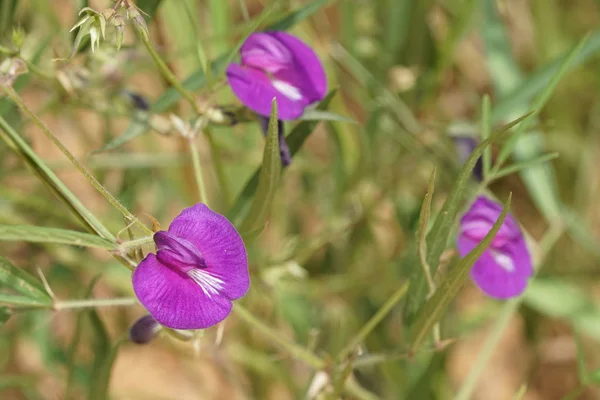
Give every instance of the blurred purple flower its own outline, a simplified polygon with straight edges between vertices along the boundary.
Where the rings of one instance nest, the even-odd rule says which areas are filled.
[[[233,91],[243,104],[258,114],[266,117],[270,115],[273,98],[277,98],[278,112],[278,118],[282,120],[293,120],[299,118],[307,106],[324,98],[327,88],[326,75],[320,60],[311,48],[295,37],[284,32],[275,31],[251,34],[241,47],[241,65],[233,63],[228,66],[226,72],[229,83]]]
[[[525,240],[518,224],[509,213],[504,222],[490,246],[475,263],[471,272],[471,277],[479,288],[489,296],[500,299],[505,299],[520,295],[525,290],[528,280],[533,273],[531,257],[527,248]],[[502,212],[502,206],[484,197],[478,197],[461,220],[458,241],[458,249],[461,256],[466,256],[488,233]]]
[[[276,122],[278,123],[277,127],[278,131],[279,144],[280,156],[282,163],[284,167],[288,166],[291,162],[292,158],[290,150],[285,138],[283,121],[279,120]],[[258,118],[261,129],[264,135],[266,136],[268,132],[269,118],[263,116],[259,116]]]
[[[148,254],[135,270],[132,278],[134,291],[142,304],[160,324],[173,329],[203,329],[217,324],[228,316],[232,308],[232,300],[243,297],[249,289],[249,278],[247,256],[243,241],[233,225],[223,216],[214,212],[202,203],[183,210],[173,221],[167,231],[159,231],[154,236],[157,254]]]

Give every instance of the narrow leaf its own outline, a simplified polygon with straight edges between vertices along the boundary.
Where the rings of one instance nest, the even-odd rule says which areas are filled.
[[[10,317],[11,317],[12,313],[11,309],[7,307],[0,307],[0,327],[6,323]]]
[[[495,122],[500,122],[521,111],[524,104],[528,104],[537,95],[547,88],[553,77],[557,74],[561,67],[570,56],[571,50],[564,55],[558,58],[554,61],[545,65],[524,79],[511,91],[501,98],[494,108],[491,119]],[[586,62],[591,58],[600,52],[600,30],[597,30],[590,35],[581,50],[570,63],[570,70]]]
[[[332,112],[319,110],[316,109],[312,110],[306,110],[303,115],[298,120],[311,121],[309,120],[318,121],[325,121],[344,122],[356,124],[358,123],[355,120],[346,116],[340,115]]]
[[[257,192],[247,217],[241,225],[241,232],[251,232],[262,227],[266,222],[278,186],[282,168],[280,156],[277,111],[277,103],[275,97],[272,102],[272,107],[267,134],[262,166],[258,182]]]
[[[43,304],[52,305],[52,300],[46,292],[40,281],[26,271],[16,267],[8,260],[6,258],[0,257],[0,284],[7,286],[21,294],[30,298],[38,300]]]
[[[467,190],[470,180],[472,172],[479,158],[487,147],[510,131],[511,128],[519,123],[532,113],[529,113],[514,121],[504,127],[479,144],[473,151],[463,166],[454,184],[448,197],[436,219],[428,237],[428,243],[429,253],[427,259],[431,274],[435,275],[439,262],[441,256],[446,247],[453,224],[459,212],[461,203],[467,195]],[[420,269],[415,269],[406,303],[405,318],[406,322],[410,325],[422,304],[427,292],[427,282]]]
[[[10,294],[4,293],[0,293],[0,303],[13,306],[24,307],[48,307],[50,306],[47,301],[43,301],[29,297],[21,295]]]
[[[227,214],[228,219],[234,222],[234,224],[238,225],[246,212],[257,188],[259,177],[262,169],[262,165],[251,177],[238,197],[235,204]],[[305,141],[314,130],[319,121],[303,121],[296,126],[286,138],[292,157],[298,152]],[[336,90],[332,90],[321,102],[318,107],[319,110],[326,110],[330,102],[335,94]]]
[[[446,309],[462,287],[466,280],[469,272],[474,264],[489,246],[504,222],[504,220],[510,208],[512,193],[505,203],[501,214],[489,232],[477,246],[455,265],[445,278],[436,292],[425,304],[416,321],[410,331],[409,337],[411,354],[418,349],[430,332],[434,325],[440,321]]]
[[[64,244],[78,246],[99,248],[108,249],[114,249],[116,245],[109,240],[91,234],[68,230],[53,228],[23,225],[0,225],[0,241],[19,241],[39,243],[47,243]]]
[[[523,123],[518,126],[515,133],[502,148],[502,149],[498,157],[497,163],[501,165],[509,157],[510,153],[513,149],[520,134],[526,131],[530,125],[534,117],[536,117],[547,102],[564,75],[569,71],[572,63],[576,56],[580,54],[589,36],[587,36],[580,41],[578,45],[573,48],[543,91],[538,96],[533,102],[532,107],[533,111],[529,117],[523,121]]]
[[[304,5],[297,10],[284,17],[280,20],[272,24],[265,28],[266,31],[277,31],[288,30],[296,24],[307,18],[315,13],[332,0],[316,0],[311,3]]]
[[[4,118],[0,116],[0,136],[7,144],[38,176],[43,183],[61,200],[68,206],[73,213],[82,223],[88,229],[99,234],[104,237],[112,238],[112,235],[100,222],[81,202],[73,193],[56,175],[34,151],[20,135],[8,124]]]
[[[502,169],[492,177],[491,176],[490,181],[496,180],[511,174],[522,171],[528,168],[542,164],[552,160],[558,158],[559,153],[549,153],[551,154],[546,154],[534,159],[528,161],[518,162],[511,165]]]
[[[155,16],[157,10],[163,0],[136,0],[136,6],[141,10],[142,10],[146,17],[147,21],[151,21]]]
[[[434,168],[431,174],[426,195],[425,195],[419,217],[419,225],[416,233],[417,239],[417,250],[420,261],[429,285],[429,290],[433,291],[433,280],[431,275],[430,268],[427,262],[427,244],[426,240],[427,230],[429,223],[431,211],[431,206],[435,183],[436,169]]]

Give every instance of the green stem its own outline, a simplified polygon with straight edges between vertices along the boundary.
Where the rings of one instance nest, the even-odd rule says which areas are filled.
[[[397,289],[377,312],[361,329],[342,350],[338,356],[338,359],[341,360],[347,356],[362,342],[366,339],[366,338],[373,330],[389,313],[396,304],[401,300],[408,290],[409,284],[405,283],[401,287]]]
[[[96,179],[73,155],[56,137],[50,130],[26,105],[16,91],[11,86],[1,86],[4,92],[42,131],[52,142],[69,160],[75,167],[90,183],[112,206],[118,210],[129,220],[133,221],[141,228],[149,233],[154,233],[130,212],[109,192],[99,183]]]
[[[61,301],[54,302],[53,309],[58,311],[62,310],[71,309],[92,308],[103,307],[128,306],[137,304],[137,298],[116,298],[112,299],[85,299],[81,300]]]
[[[205,185],[200,161],[198,148],[196,142],[196,137],[189,138],[189,147],[192,159],[195,177],[198,187],[200,203],[201,202],[208,205],[208,198]]]
[[[40,178],[55,195],[65,202],[86,228],[102,237],[112,241],[116,240],[110,232],[80,201],[60,179],[56,175],[39,157],[33,150],[9,124],[0,115],[0,136],[6,141],[8,145],[17,155],[21,156],[28,165],[37,173]],[[2,131],[6,133],[6,135],[2,134]]]
[[[208,139],[209,144],[211,149],[211,153],[214,167],[219,185],[220,190],[224,205],[225,209],[230,209],[232,201],[231,196],[231,191],[230,191],[223,163],[220,156],[220,152],[211,130],[208,128],[205,129],[205,134]]]
[[[198,106],[192,93],[186,90],[169,68],[166,63],[162,60],[160,56],[153,47],[148,38],[144,37],[143,35],[139,35],[140,39],[141,39],[159,70],[164,77],[171,85],[175,89],[190,103],[194,110],[197,114],[201,115],[202,113]]]
[[[154,237],[152,236],[146,236],[148,237],[144,237],[124,242],[119,245],[119,248],[124,249],[129,249],[141,247],[145,245],[150,244],[154,242]]]
[[[248,324],[278,345],[295,358],[302,360],[315,369],[319,370],[324,368],[326,366],[326,362],[316,355],[304,348],[284,338],[279,332],[275,331],[252,315],[249,311],[239,304],[235,304],[234,309],[238,316]]]

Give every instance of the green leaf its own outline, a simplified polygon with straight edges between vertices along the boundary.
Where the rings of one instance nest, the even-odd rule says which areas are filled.
[[[458,293],[467,279],[468,275],[474,264],[489,246],[504,222],[504,220],[510,208],[512,193],[505,203],[502,212],[492,228],[479,244],[452,268],[432,297],[426,302],[416,321],[409,332],[410,352],[415,353],[429,334],[434,325],[439,322],[448,306]]]
[[[0,283],[12,289],[23,295],[32,299],[38,300],[41,304],[48,305],[52,305],[52,300],[45,290],[40,281],[27,272],[21,269],[16,267],[9,261],[6,258],[0,257]]]
[[[453,186],[449,195],[436,219],[428,237],[428,244],[429,252],[427,260],[432,276],[434,276],[441,256],[446,247],[452,227],[457,217],[462,202],[468,192],[467,188],[470,182],[473,169],[486,148],[505,134],[509,132],[512,127],[519,123],[529,115],[529,113],[509,124],[480,143],[472,152],[462,168]],[[405,322],[410,325],[422,304],[427,292],[427,283],[421,269],[415,268],[410,287],[405,310]]]
[[[23,225],[0,225],[0,241],[20,241],[38,243],[47,243],[64,244],[78,246],[100,248],[111,250],[115,248],[115,243],[95,235],[75,231],[53,228]]]
[[[12,312],[10,308],[6,307],[0,307],[0,327],[5,324],[12,315]]]
[[[237,199],[235,204],[227,214],[227,218],[236,225],[240,224],[242,219],[246,212],[257,188],[262,166],[257,169],[241,192]],[[316,127],[319,121],[303,121],[296,126],[286,138],[292,157],[298,152],[303,144]],[[332,90],[321,102],[318,107],[319,110],[326,110],[337,90]]]
[[[92,213],[83,205],[79,199],[56,175],[34,151],[20,135],[8,124],[4,118],[0,116],[0,137],[6,142],[10,149],[16,153],[38,176],[43,183],[61,200],[66,204],[83,225],[91,231],[95,232],[104,237],[110,238],[112,235]]]
[[[4,293],[0,293],[0,303],[9,305],[13,306],[26,307],[24,308],[31,307],[47,307],[50,305],[46,301],[42,301],[29,297],[21,295],[10,294]]]
[[[493,122],[499,122],[513,115],[518,114],[522,109],[524,104],[529,104],[532,99],[545,89],[547,88],[553,77],[557,74],[561,67],[569,57],[570,51],[550,63],[545,65],[525,78],[512,90],[503,96],[495,106],[492,115]],[[600,29],[591,34],[579,52],[570,63],[570,70],[586,62],[600,51]]]
[[[325,121],[344,122],[356,124],[358,123],[355,120],[346,116],[341,115],[331,112],[316,109],[312,110],[306,110],[303,115],[298,120],[311,121]]]
[[[510,165],[498,171],[494,176],[490,178],[490,181],[496,180],[513,173],[519,172],[524,170],[552,160],[558,158],[559,153],[549,153],[528,161],[518,162]]]
[[[145,16],[147,21],[151,21],[154,17],[158,8],[163,0],[136,0],[136,6],[141,10],[146,14]]]
[[[315,13],[328,4],[332,0],[316,0],[304,6],[284,17],[280,20],[272,24],[265,28],[265,31],[280,31],[287,30]]]
[[[249,212],[241,226],[241,232],[251,232],[261,228],[265,225],[269,215],[274,197],[279,183],[282,167],[280,155],[277,112],[277,103],[275,97],[272,102],[272,108],[268,128],[262,166],[258,181],[257,192]]]
[[[432,286],[432,278],[429,266],[427,262],[427,240],[426,242],[427,230],[430,220],[432,197],[433,197],[436,172],[436,168],[434,167],[429,180],[427,192],[424,198],[419,217],[419,222],[416,234],[417,246],[417,250],[420,261],[427,279],[431,281],[429,286]]]

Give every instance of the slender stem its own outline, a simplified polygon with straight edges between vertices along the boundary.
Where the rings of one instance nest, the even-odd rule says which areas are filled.
[[[56,137],[50,130],[26,105],[22,99],[12,87],[8,86],[1,86],[4,92],[42,131],[52,142],[69,160],[75,167],[90,183],[101,195],[106,198],[108,202],[130,220],[135,222],[141,228],[149,233],[153,232],[148,228],[128,210],[109,192],[99,183],[96,179],[74,156]]]
[[[145,245],[153,243],[154,239],[153,236],[146,236],[148,237],[144,237],[124,242],[119,245],[119,248],[124,249],[128,249],[141,247]]]
[[[211,130],[207,127],[204,132],[208,140],[211,150],[211,154],[215,171],[224,205],[226,209],[230,208],[232,203],[231,194],[227,180],[227,178],[222,160],[220,156],[220,152],[213,135]]]
[[[44,184],[60,199],[70,208],[73,213],[89,231],[97,234],[101,237],[114,241],[114,237],[111,233],[81,202],[71,191],[41,159],[17,132],[0,115],[0,136],[16,154],[20,156],[36,173]]]
[[[202,113],[195,100],[193,94],[186,90],[166,64],[161,58],[152,45],[148,39],[142,35],[139,35],[141,39],[151,56],[156,65],[161,73],[165,78],[191,105],[196,113],[201,114]]]
[[[396,304],[401,300],[408,290],[409,284],[405,283],[393,293],[380,309],[377,312],[361,329],[349,342],[341,351],[338,357],[340,360],[347,356],[353,349],[366,339],[366,338],[373,330],[389,313]]]
[[[280,333],[275,331],[252,315],[249,311],[239,304],[235,304],[234,309],[238,316],[255,329],[259,331],[289,353],[295,358],[302,360],[312,367],[318,370],[322,369],[326,366],[326,362],[316,355],[304,348],[294,343],[283,337]]]
[[[89,308],[106,307],[125,306],[129,306],[137,304],[137,298],[115,298],[113,299],[85,299],[81,300],[59,301],[55,302],[53,308],[58,311],[62,310],[71,309]]]
[[[198,148],[196,142],[196,138],[195,136],[189,139],[189,147],[192,159],[195,177],[198,187],[200,203],[201,202],[208,205],[208,198],[205,185],[200,161],[199,156]]]

